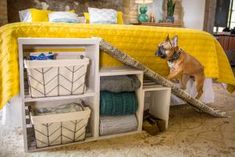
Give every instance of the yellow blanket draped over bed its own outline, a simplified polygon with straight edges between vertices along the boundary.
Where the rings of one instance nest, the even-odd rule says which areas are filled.
[[[235,79],[228,61],[223,50],[215,38],[206,32],[188,29],[178,28],[153,27],[147,26],[119,25],[107,25],[73,24],[50,23],[16,23],[7,25],[0,28],[0,105],[0,109],[14,96],[19,93],[19,82],[18,59],[18,55],[17,38],[22,37],[46,37],[51,38],[55,37],[68,38],[77,38],[100,37],[111,43],[116,47],[125,52],[145,65],[164,76],[168,74],[169,69],[165,61],[155,56],[155,52],[158,44],[165,39],[168,34],[171,36],[178,34],[179,38],[179,46],[187,52],[198,59],[205,67],[205,73],[207,78],[215,78],[217,81],[235,85]],[[122,64],[106,54],[102,53],[101,56],[101,66],[118,66]]]

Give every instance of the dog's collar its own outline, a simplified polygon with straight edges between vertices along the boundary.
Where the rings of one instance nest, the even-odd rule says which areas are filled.
[[[179,50],[174,52],[172,56],[168,61],[170,62],[174,62],[174,61],[178,60],[181,54],[181,49],[179,49]]]

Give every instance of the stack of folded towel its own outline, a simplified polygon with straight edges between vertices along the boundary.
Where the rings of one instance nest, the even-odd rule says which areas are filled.
[[[137,98],[135,92],[140,86],[141,84],[137,77],[135,76],[109,76],[107,77],[103,77],[102,76],[100,86],[101,84],[100,105],[100,116],[101,114],[100,123],[100,135],[108,135],[127,132],[132,131],[137,129],[138,123],[137,125],[137,120],[135,114],[137,110],[138,106],[138,103]]]

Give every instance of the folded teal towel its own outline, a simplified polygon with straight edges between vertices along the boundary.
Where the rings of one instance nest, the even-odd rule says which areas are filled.
[[[136,110],[137,112],[138,103],[137,98],[135,92],[128,92],[114,93],[105,91],[101,91],[100,100],[100,114],[103,115],[109,116],[126,115],[135,114]]]

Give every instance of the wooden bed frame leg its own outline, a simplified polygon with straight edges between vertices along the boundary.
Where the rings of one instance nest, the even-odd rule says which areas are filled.
[[[227,117],[225,112],[223,112],[219,110],[214,109],[208,106],[199,100],[192,97],[186,92],[183,90],[179,88],[173,83],[157,73],[153,71],[146,66],[142,64],[138,61],[131,57],[125,53],[122,52],[118,49],[113,46],[109,43],[103,40],[101,40],[100,43],[100,49],[114,58],[120,61],[126,65],[142,70],[143,70],[145,75],[149,77],[154,81],[164,86],[169,87],[172,89],[173,94],[174,94],[182,99],[195,108],[196,108],[201,111],[215,117]]]

